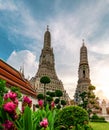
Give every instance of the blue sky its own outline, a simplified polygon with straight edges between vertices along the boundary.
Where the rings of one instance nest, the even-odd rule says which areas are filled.
[[[96,94],[101,98],[105,98],[109,99],[108,90],[109,92],[109,79],[108,81],[109,73],[109,0],[0,0],[0,58],[11,65],[18,70],[24,63],[25,69],[25,73],[26,77],[30,77],[34,76],[37,71],[39,61],[39,57],[41,53],[41,50],[43,46],[44,32],[46,31],[46,27],[48,24],[50,29],[52,40],[52,46],[54,50],[55,60],[55,66],[58,77],[62,80],[65,88],[69,94],[72,99],[74,94],[77,83],[78,77],[79,55],[80,48],[82,45],[82,39],[84,39],[88,50],[88,57],[90,68],[90,76],[92,84],[96,86]]]

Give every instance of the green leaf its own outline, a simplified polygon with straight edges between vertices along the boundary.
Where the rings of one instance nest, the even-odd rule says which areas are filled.
[[[32,124],[33,126],[32,120],[32,116],[31,109],[27,106],[24,111],[23,123],[24,129],[25,130],[32,130]]]
[[[2,105],[3,101],[3,99],[1,95],[0,96],[0,107]]]
[[[16,120],[15,123],[18,130],[23,130],[22,122]]]
[[[8,115],[4,110],[3,108],[0,108],[0,112],[1,110],[0,115],[1,121],[2,123],[6,120],[8,119]]]

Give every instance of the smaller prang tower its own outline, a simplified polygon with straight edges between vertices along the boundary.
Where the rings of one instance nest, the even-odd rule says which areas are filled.
[[[90,71],[88,62],[87,49],[85,45],[84,41],[83,39],[83,44],[81,48],[80,49],[80,60],[78,72],[78,79],[79,77],[77,87],[75,92],[74,99],[77,104],[79,104],[81,102],[81,98],[79,96],[81,93],[89,91],[88,90],[88,88],[91,84],[90,75]]]

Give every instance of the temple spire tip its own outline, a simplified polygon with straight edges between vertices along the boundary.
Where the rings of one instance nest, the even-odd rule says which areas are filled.
[[[82,39],[83,43],[83,47],[85,43],[84,44],[84,39]]]
[[[47,31],[49,31],[49,25],[47,25]]]

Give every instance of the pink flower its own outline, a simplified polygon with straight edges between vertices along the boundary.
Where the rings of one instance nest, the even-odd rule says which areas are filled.
[[[48,125],[48,121],[47,118],[45,118],[40,122],[40,126],[44,127],[45,129]]]
[[[8,93],[4,95],[4,100],[7,100],[9,98],[13,101],[16,99],[17,95],[16,93],[12,92],[8,92]]]
[[[22,112],[24,112],[25,106],[29,105],[27,106],[31,107],[32,103],[32,101],[29,97],[28,99],[28,96],[25,96],[23,97],[22,108]]]
[[[16,104],[15,104],[11,101],[9,102],[7,102],[7,103],[3,105],[4,110],[10,114],[12,113],[13,114],[14,113],[16,108]]]
[[[4,127],[4,130],[13,130],[14,126],[14,125],[11,121],[7,120],[6,120],[4,124],[1,125]]]
[[[43,107],[44,102],[42,101],[44,100],[38,100],[38,105],[41,107]]]
[[[22,107],[22,112],[24,112],[24,108],[25,109],[23,105]]]
[[[9,94],[8,93],[4,95],[4,100],[7,100],[9,98]]]
[[[18,106],[18,99],[16,98],[13,102]]]
[[[54,108],[55,106],[55,104],[53,100],[51,103],[51,107]]]
[[[9,92],[8,94],[10,99],[13,101],[16,99],[17,95],[17,94],[13,92]]]
[[[30,107],[32,103],[32,100],[29,98],[27,97],[29,96],[24,96],[23,98],[23,102],[28,104]]]

